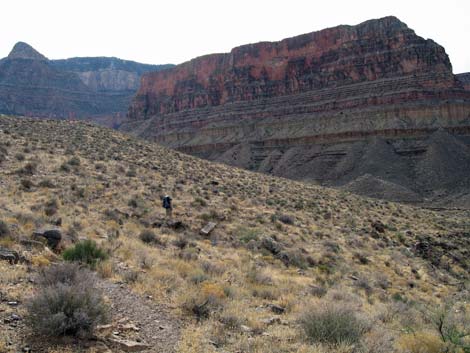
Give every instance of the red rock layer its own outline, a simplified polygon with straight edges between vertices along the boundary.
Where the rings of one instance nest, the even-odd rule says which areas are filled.
[[[264,42],[237,47],[227,54],[217,54],[200,57],[168,70],[144,75],[128,116],[135,119],[205,106],[215,106],[235,101],[250,100],[302,92],[312,90],[413,74],[434,73],[441,78],[437,81],[432,79],[428,82],[423,82],[423,87],[435,87],[448,88],[455,84],[450,62],[443,48],[431,40],[425,40],[417,35],[403,23],[394,17],[388,17],[378,20],[371,20],[355,26],[341,26],[286,39],[279,42]]]
[[[431,40],[424,40],[396,18],[388,17],[352,26],[340,26],[272,43],[264,42],[235,48],[230,53],[204,56],[164,71],[144,75],[138,92],[129,111],[129,121],[122,125],[123,130],[197,156],[283,177],[340,185],[362,178],[360,184],[371,182],[377,185],[399,185],[399,189],[409,189],[410,194],[432,198],[434,190],[447,190],[451,193],[466,192],[470,186],[470,94],[467,75],[454,76],[449,59],[443,48]]]

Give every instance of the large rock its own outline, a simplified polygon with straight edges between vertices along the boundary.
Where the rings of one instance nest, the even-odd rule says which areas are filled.
[[[404,199],[413,201],[433,197],[437,186],[429,189],[419,168],[428,163],[417,163],[424,158],[434,158],[427,151],[430,142],[427,138],[440,128],[470,147],[470,91],[465,89],[466,75],[453,76],[451,64],[444,48],[433,41],[424,39],[395,17],[387,17],[353,26],[339,26],[274,42],[265,42],[237,47],[229,53],[203,56],[164,71],[144,74],[140,88],[129,110],[130,121],[122,125],[123,130],[197,156],[279,176],[340,186],[351,183],[366,174],[372,177],[360,179],[362,184],[371,181],[376,187],[377,179],[386,190],[376,195],[393,195],[393,189],[406,191]],[[457,181],[445,186],[444,192],[453,192],[456,185],[464,189],[470,182],[461,177],[467,171],[463,170]],[[447,168],[437,176],[442,179],[450,176]],[[366,184],[356,190],[368,190]],[[416,183],[416,175],[423,179]]]
[[[19,255],[16,251],[0,247],[0,260],[4,260],[9,262],[11,264],[16,264],[18,263],[20,259]]]
[[[42,237],[46,239],[48,246],[52,249],[56,249],[60,242],[62,238],[62,235],[59,229],[44,229],[42,230],[38,230],[33,233],[33,237]]]

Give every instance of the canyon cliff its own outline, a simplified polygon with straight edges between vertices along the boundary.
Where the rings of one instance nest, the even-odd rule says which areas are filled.
[[[54,118],[80,118],[91,119],[107,125],[116,126],[124,119],[131,100],[138,88],[141,75],[145,72],[166,68],[172,65],[149,65],[113,58],[100,57],[96,58],[74,58],[62,60],[49,60],[26,43],[18,42],[7,57],[0,61],[0,113],[18,115]]]
[[[443,47],[429,39],[423,39],[396,17],[387,17],[351,26],[344,25],[274,42],[264,42],[236,47],[229,53],[203,56],[166,70],[144,74],[128,113],[129,121],[122,125],[122,129],[193,155],[253,170],[290,178],[341,187],[366,195],[400,201],[418,202],[427,201],[443,205],[470,205],[470,93],[466,75],[454,76],[450,61]]]

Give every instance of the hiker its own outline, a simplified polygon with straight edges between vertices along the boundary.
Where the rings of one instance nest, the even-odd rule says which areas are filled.
[[[172,200],[170,196],[169,195],[165,195],[165,196],[163,199],[163,203],[162,205],[164,209],[165,207],[166,213],[167,218],[171,219],[172,217]]]

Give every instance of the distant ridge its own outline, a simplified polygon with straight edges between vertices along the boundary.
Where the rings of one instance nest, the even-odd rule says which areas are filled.
[[[0,113],[5,114],[65,119],[83,119],[92,120],[111,127],[117,127],[125,117],[129,104],[139,85],[141,74],[151,71],[159,71],[172,65],[150,65],[114,58],[101,57],[75,58],[60,60],[50,60],[25,42],[17,42],[9,55],[0,61]]]

